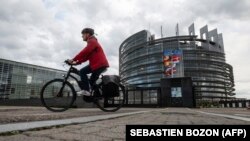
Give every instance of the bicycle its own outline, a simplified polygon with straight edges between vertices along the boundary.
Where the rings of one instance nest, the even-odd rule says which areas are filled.
[[[77,96],[76,91],[74,87],[71,82],[67,79],[71,78],[76,81],[80,89],[81,87],[81,81],[79,81],[76,77],[72,75],[72,73],[78,75],[79,77],[79,72],[73,65],[69,64],[67,60],[66,59],[65,63],[70,66],[70,67],[66,75],[62,76],[64,77],[63,79],[59,78],[54,79],[44,84],[44,85],[41,90],[40,94],[40,98],[43,105],[45,107],[49,110],[55,112],[62,112],[67,110],[72,107],[72,106],[76,100]],[[102,75],[101,82],[97,83],[97,80],[91,87],[91,96],[83,96],[83,100],[86,102],[90,103],[91,102],[95,103],[97,107],[103,111],[108,112],[113,112],[118,110],[123,106],[125,99],[125,89],[123,85],[119,82],[119,83],[115,85],[110,83],[110,85],[117,89],[110,89],[108,85],[104,83],[103,78],[111,77],[116,75]],[[110,92],[116,95],[109,96]],[[116,90],[115,92],[109,90]]]

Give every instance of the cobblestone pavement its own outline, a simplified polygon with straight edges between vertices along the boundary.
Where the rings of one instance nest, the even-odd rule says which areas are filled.
[[[250,125],[250,121],[246,121],[229,118],[218,116],[203,114],[198,111],[206,111],[224,114],[228,114],[239,113],[239,111],[245,113],[249,113],[250,111],[245,109],[199,109],[177,108],[167,108],[165,109],[154,109],[151,111],[141,114],[132,115],[123,117],[98,121],[81,124],[71,125],[35,131],[36,130],[22,132],[11,135],[0,136],[0,141],[18,141],[22,140],[29,141],[75,141],[118,141],[125,140],[125,131],[126,125],[137,124],[153,124],[176,125],[181,125],[186,124],[190,125],[205,124],[213,124],[226,125],[228,124],[233,125],[240,124],[246,125]]]
[[[250,109],[244,108],[200,108],[202,109],[197,109],[197,111],[209,112],[213,113],[217,113],[221,114],[221,113],[229,115],[233,115],[245,117],[249,117],[250,119]]]
[[[13,123],[21,122],[40,121],[48,120],[63,119],[73,118],[77,117],[81,117],[97,115],[110,114],[114,114],[111,112],[104,112],[97,108],[72,108],[64,112],[52,112],[43,107],[14,107],[16,106],[11,107],[5,106],[1,106],[0,109],[0,124]],[[114,113],[118,113],[131,112],[140,110],[144,109],[129,108],[123,109],[123,108]]]

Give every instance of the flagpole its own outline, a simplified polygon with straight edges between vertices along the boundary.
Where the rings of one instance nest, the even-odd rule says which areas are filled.
[[[179,29],[178,24],[177,22],[176,29],[177,43],[178,51],[179,49]],[[172,52],[171,63],[172,66],[170,67],[172,67],[171,72],[172,72],[171,75],[173,79],[173,54]]]
[[[173,78],[173,53],[171,53],[171,78]]]

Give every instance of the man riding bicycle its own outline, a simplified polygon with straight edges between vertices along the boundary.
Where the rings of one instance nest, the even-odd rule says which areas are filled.
[[[68,63],[73,65],[77,65],[87,61],[89,61],[89,65],[88,65],[84,67],[80,70],[80,75],[82,83],[82,90],[78,92],[77,93],[77,94],[86,96],[90,96],[90,88],[99,77],[101,73],[105,71],[109,66],[109,64],[101,45],[98,42],[95,36],[94,35],[94,29],[88,28],[84,28],[81,33],[82,35],[83,40],[87,42],[87,46],[80,51],[73,59],[68,60]],[[91,76],[89,80],[87,74],[90,74],[91,72]]]

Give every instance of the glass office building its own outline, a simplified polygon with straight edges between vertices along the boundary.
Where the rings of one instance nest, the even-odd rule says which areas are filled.
[[[233,69],[231,65],[226,63],[225,56],[222,34],[218,34],[216,29],[209,31],[207,26],[201,27],[199,38],[195,33],[194,23],[188,27],[189,35],[181,35],[177,32],[176,36],[157,39],[146,30],[141,31],[129,37],[120,45],[119,52],[119,72],[122,82],[129,88],[137,89],[144,88],[150,89],[160,87],[160,82],[161,78],[191,77],[194,89],[194,93],[197,100],[221,100],[229,98],[235,95]],[[150,95],[146,97],[154,97],[150,101],[158,100],[156,94],[160,94],[155,91],[150,94],[151,91],[147,91]],[[140,94],[133,93],[134,102]],[[131,99],[129,94],[127,99]],[[170,58],[169,62],[166,60]]]
[[[39,66],[28,64],[13,61],[2,59],[0,59],[0,99],[23,99],[40,98],[40,91],[44,83],[55,78],[62,78],[62,75],[65,74],[65,71],[54,69]]]

